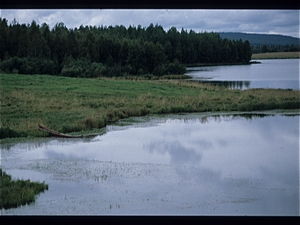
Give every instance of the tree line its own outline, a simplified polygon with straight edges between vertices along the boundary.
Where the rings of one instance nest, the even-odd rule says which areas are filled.
[[[252,46],[252,53],[254,54],[258,53],[275,52],[295,52],[300,51],[300,47],[299,46],[289,45],[265,45],[265,44],[261,46]]]
[[[166,31],[159,25],[151,24],[147,27],[135,26],[124,27],[126,26],[80,26],[79,28],[69,29],[62,23],[57,23],[51,30],[48,24],[44,23],[40,26],[34,21],[30,24],[19,24],[15,19],[10,25],[5,18],[0,18],[0,56],[1,64],[0,68],[2,72],[26,74],[46,74],[79,77],[87,77],[137,75],[143,75],[147,74],[159,76],[169,74],[184,74],[186,65],[204,63],[247,63],[251,60],[252,50],[249,41],[222,39],[218,33],[201,32],[197,33],[192,30],[188,32],[183,29],[179,31],[173,27]]]

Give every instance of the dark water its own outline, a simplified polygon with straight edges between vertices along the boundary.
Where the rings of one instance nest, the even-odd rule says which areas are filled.
[[[245,89],[252,88],[273,88],[290,89],[299,90],[299,59],[277,59],[273,60],[258,60],[260,64],[241,65],[227,66],[217,66],[197,67],[193,67],[187,68],[188,72],[186,74],[193,77],[193,80],[196,80],[200,82],[209,83],[225,86],[229,88]]]
[[[106,133],[93,139],[81,140],[53,139],[10,145],[1,145],[1,161],[3,170],[14,177],[49,183],[49,190],[39,195],[35,203],[14,209],[2,210],[1,214],[60,215],[108,215],[112,214],[123,215],[155,215],[159,214],[168,215],[299,215],[299,115],[294,116],[277,114],[273,115],[258,114],[254,115],[229,115],[215,116],[208,114],[189,114],[189,115],[158,117],[147,117],[121,121],[118,125],[109,126]]]

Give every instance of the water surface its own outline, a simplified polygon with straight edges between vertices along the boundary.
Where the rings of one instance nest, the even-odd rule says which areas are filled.
[[[224,86],[231,88],[245,89],[250,88],[273,88],[290,89],[299,90],[299,59],[275,59],[271,60],[258,60],[259,64],[242,65],[222,66],[191,67],[187,68],[187,75],[192,76],[194,80],[201,82],[211,83]]]
[[[229,115],[217,116],[201,114],[189,114],[189,115],[158,117],[147,117],[121,121],[117,125],[109,126],[106,133],[93,139],[53,139],[10,145],[3,145],[1,151],[3,170],[15,177],[49,183],[49,190],[39,195],[35,203],[14,209],[2,210],[2,214],[59,215],[108,215],[112,214],[123,215],[232,215],[299,215],[299,116],[276,115]]]

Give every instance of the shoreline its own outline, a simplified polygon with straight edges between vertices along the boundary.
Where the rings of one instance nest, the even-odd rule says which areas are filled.
[[[246,62],[236,63],[200,63],[190,64],[184,65],[187,67],[185,68],[194,67],[199,67],[216,66],[226,66],[243,65],[259,64],[262,62],[254,61],[250,60],[252,61],[245,63]]]
[[[252,115],[262,115],[266,116],[275,115],[298,116],[300,116],[300,109],[272,109],[274,110],[254,111],[231,111],[209,112],[187,112],[182,114],[178,113],[160,114],[150,114],[143,116],[135,116],[127,118],[120,119],[112,123],[108,124],[104,127],[97,129],[89,130],[78,132],[72,132],[67,134],[71,135],[75,135],[90,134],[92,131],[94,135],[100,136],[105,134],[107,126],[112,125],[118,125],[119,122],[125,122],[131,124],[134,120],[138,119],[140,122],[143,118],[148,117],[158,118],[165,117],[181,117],[179,118],[193,116],[203,117],[218,116],[222,116],[241,115],[239,116],[247,115],[251,116]],[[44,140],[46,141],[50,139],[56,137],[43,137],[27,136],[29,137],[14,138],[10,138],[0,139],[0,144],[10,144],[25,143],[29,141],[40,141]],[[85,137],[85,140],[90,138]],[[129,119],[131,121],[125,121]],[[81,137],[77,139],[82,139]]]
[[[252,56],[251,60],[255,60],[272,59],[299,59],[300,57],[300,52],[269,52],[265,53],[262,53],[252,54]]]
[[[227,66],[242,65],[261,64],[261,62],[255,60],[274,59],[299,59],[300,57],[300,52],[267,52],[265,53],[260,53],[252,54],[251,60],[250,62],[230,63],[201,63],[189,64],[185,64],[186,68],[193,67],[198,67],[217,66]]]

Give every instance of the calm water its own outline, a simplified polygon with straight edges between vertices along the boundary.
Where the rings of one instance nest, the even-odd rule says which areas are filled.
[[[206,82],[225,86],[231,88],[247,89],[248,88],[275,88],[290,89],[299,90],[299,59],[277,59],[273,60],[258,60],[260,64],[243,65],[225,66],[192,67],[186,69],[188,70],[187,75],[193,76],[193,79],[201,82]]]
[[[121,121],[118,125],[109,126],[106,133],[93,139],[82,140],[50,139],[11,145],[2,145],[1,154],[2,169],[15,178],[30,179],[34,181],[44,181],[49,184],[49,190],[39,195],[35,203],[14,209],[2,210],[1,214],[29,214],[34,215],[59,214],[96,215],[109,214],[151,215],[155,214],[174,215],[299,215],[299,115],[291,116],[277,114],[273,115],[230,115],[214,116],[210,114],[189,114],[189,115],[158,117],[147,117]]]

